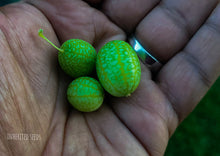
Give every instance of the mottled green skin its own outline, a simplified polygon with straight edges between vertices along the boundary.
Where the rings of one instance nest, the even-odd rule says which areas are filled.
[[[102,87],[98,81],[93,78],[87,77],[81,77],[76,79],[69,85],[69,86],[67,90],[67,97],[68,101],[72,104],[73,107],[80,111],[85,112],[89,112],[97,110],[102,104],[104,99],[104,91]]]
[[[62,43],[64,44],[60,47],[65,51],[63,52],[59,52],[58,56],[58,60],[60,65],[64,72],[73,77],[74,78],[85,76],[92,74],[95,70],[95,65],[97,53],[96,52],[92,45],[85,41],[78,39],[72,39]]]
[[[109,42],[102,47],[98,53],[97,57],[96,66],[97,74],[100,82],[105,90],[112,95],[118,97],[124,97],[128,96],[133,92],[135,91],[139,84],[141,76],[141,70],[140,63],[138,57],[136,53],[129,44],[124,41],[115,40]]]

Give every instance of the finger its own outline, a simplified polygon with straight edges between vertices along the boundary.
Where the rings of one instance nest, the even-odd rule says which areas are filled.
[[[120,156],[118,155],[135,156],[142,156],[147,155],[145,150],[138,141],[127,128],[120,121],[115,115],[113,111],[107,105],[103,105],[100,109],[95,112],[87,113],[81,113],[74,111],[71,112],[68,120],[66,124],[66,136],[64,142],[64,147],[63,155],[93,155],[97,156],[101,155]]]
[[[167,96],[171,102],[175,111],[178,115],[181,122],[192,110],[207,91],[220,74],[220,36],[220,3],[217,7],[211,16],[195,35],[183,50],[169,61],[162,69],[158,76],[158,83],[163,91]]]
[[[77,38],[82,39],[94,45],[98,49],[105,43],[110,40],[117,39],[125,40],[124,32],[116,26],[107,19],[102,13],[95,9],[89,6],[86,2],[79,0],[74,1],[70,0],[41,0],[37,1],[33,0],[26,1],[33,4],[43,12],[47,17],[50,21],[58,36],[58,37],[62,43],[68,39]]]
[[[133,32],[137,25],[144,17],[160,0],[116,0],[105,0],[103,4],[102,8],[105,14],[114,22],[124,30],[129,33]]]
[[[106,100],[112,107],[115,113],[126,126],[134,135],[140,142],[148,152],[150,156],[151,155],[159,155],[157,156],[163,155],[167,145],[169,137],[174,131],[178,123],[176,119],[175,113],[172,108],[169,104],[169,102],[156,84],[151,79],[147,73],[149,72],[144,65],[142,69],[141,81],[137,89],[130,97],[122,98],[113,98]]]
[[[153,56],[154,56],[162,62],[166,62],[180,50],[182,49],[192,36],[197,30],[205,21],[215,7],[218,0],[178,0],[180,1],[172,0],[163,0],[160,4],[151,11],[141,22],[138,26],[136,30],[136,36],[142,45],[151,52]]]

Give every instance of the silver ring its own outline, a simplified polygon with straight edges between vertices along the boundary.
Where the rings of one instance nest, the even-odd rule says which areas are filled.
[[[143,47],[139,42],[134,36],[132,36],[129,38],[129,42],[132,47],[137,54],[141,61],[145,64],[152,66],[155,64],[159,64],[158,63],[160,64],[160,62],[152,55],[144,48]]]

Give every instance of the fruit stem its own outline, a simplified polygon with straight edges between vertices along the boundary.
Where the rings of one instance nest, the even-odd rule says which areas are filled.
[[[132,95],[130,93],[125,96],[126,97],[128,97]]]
[[[59,51],[62,52],[64,52],[64,50],[59,48],[53,44],[50,40],[43,35],[43,29],[39,29],[38,34],[38,35],[49,43],[55,48]]]

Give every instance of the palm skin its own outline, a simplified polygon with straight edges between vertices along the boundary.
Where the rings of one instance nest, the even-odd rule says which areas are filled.
[[[143,9],[143,13],[136,14],[134,20],[129,20],[129,16],[118,11],[124,2],[114,4],[114,0],[104,2],[102,12],[91,7],[85,2],[78,0],[74,1],[64,0],[49,0],[45,1],[28,1],[30,4],[20,3],[0,8],[0,37],[0,123],[0,155],[90,155],[94,156],[103,155],[115,156],[119,155],[134,156],[153,155],[158,156],[163,155],[170,137],[180,122],[189,114],[219,75],[220,56],[219,52],[220,46],[219,42],[220,38],[219,32],[220,10],[218,6],[208,19],[208,17],[217,5],[217,1],[209,1],[209,4],[200,4],[206,6],[201,19],[194,20],[197,24],[191,25],[189,33],[188,38],[173,28],[174,32],[168,39],[166,38],[170,32],[160,28],[156,31],[161,33],[154,36],[152,29],[148,29],[149,25],[146,21],[150,20],[154,24],[152,17],[156,16],[158,9],[148,12],[156,3],[149,2],[148,8]],[[71,108],[66,99],[66,87],[72,79],[67,76],[58,68],[56,50],[38,37],[37,32],[39,28],[43,28],[47,37],[58,45],[58,38],[61,43],[70,38],[79,38],[90,42],[98,49],[106,42],[115,39],[126,40],[125,32],[130,33],[136,28],[137,36],[143,44],[147,44],[161,61],[165,64],[152,81],[150,69],[142,64],[142,75],[141,82],[137,90],[129,98],[115,98],[109,97],[98,111],[90,113],[80,113]],[[5,137],[10,133],[17,133],[40,134],[41,139],[25,141],[9,140]],[[170,38],[177,34],[175,41]],[[142,32],[150,36],[145,38]],[[87,1],[93,3],[100,3],[97,1]],[[147,12],[147,18],[142,19]],[[156,41],[160,44],[156,47]]]

